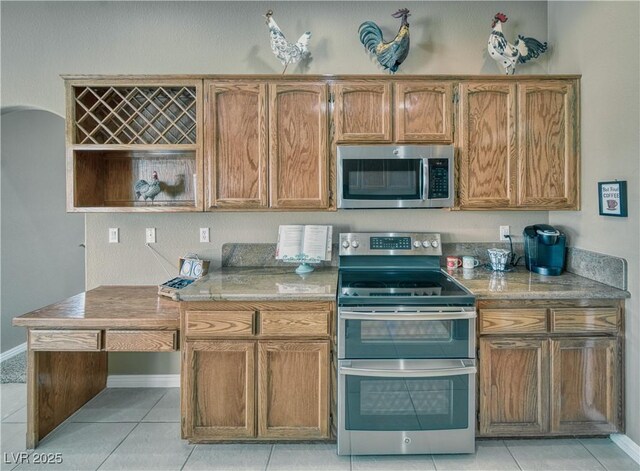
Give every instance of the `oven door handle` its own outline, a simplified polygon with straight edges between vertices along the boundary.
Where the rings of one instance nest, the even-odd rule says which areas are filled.
[[[476,311],[446,312],[426,312],[414,311],[382,313],[374,312],[362,312],[341,310],[339,314],[340,319],[353,320],[391,321],[404,320],[423,320],[427,321],[431,320],[435,321],[444,320],[457,320],[472,319],[477,318]]]
[[[386,369],[358,368],[340,366],[339,369],[339,374],[344,375],[375,377],[389,377],[394,378],[403,377],[422,378],[431,377],[452,376],[474,374],[477,372],[477,367],[471,367],[444,368],[436,369],[396,369],[392,370]]]

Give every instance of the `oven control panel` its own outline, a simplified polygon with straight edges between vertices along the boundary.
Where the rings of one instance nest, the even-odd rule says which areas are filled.
[[[339,256],[362,255],[421,255],[442,256],[441,238],[439,233],[342,233],[340,236],[340,247]]]

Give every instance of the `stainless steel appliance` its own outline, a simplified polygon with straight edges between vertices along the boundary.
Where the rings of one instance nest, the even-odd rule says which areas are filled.
[[[340,235],[340,258],[338,306],[338,454],[402,454],[471,453],[475,451],[475,317],[475,298],[439,268],[439,257],[442,253],[439,234],[411,233],[351,233]]]
[[[454,198],[454,173],[453,169],[454,149],[452,145],[341,145],[337,147],[338,175],[337,187],[338,193],[338,208],[433,208],[452,207]]]
[[[563,272],[565,263],[566,243],[566,236],[561,232],[552,226],[544,224],[526,226],[523,232],[525,249],[525,262],[526,268],[533,272],[545,275],[555,276],[559,275]]]

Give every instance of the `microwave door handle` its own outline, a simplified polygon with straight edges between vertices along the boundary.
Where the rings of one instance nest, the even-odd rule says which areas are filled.
[[[423,158],[422,161],[423,170],[422,173],[422,183],[421,187],[422,195],[422,200],[425,201],[428,199],[429,185],[429,164],[428,166],[429,158]]]
[[[396,378],[400,377],[404,378],[408,377],[417,378],[452,376],[475,374],[477,371],[477,367],[440,368],[442,369],[396,369],[392,370],[388,369],[361,368],[345,367],[339,367],[339,374],[344,375],[359,376]]]

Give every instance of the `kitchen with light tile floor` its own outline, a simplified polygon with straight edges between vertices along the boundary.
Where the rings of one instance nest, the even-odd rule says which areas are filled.
[[[192,445],[180,437],[179,388],[109,388],[100,393],[41,442],[36,453],[62,453],[63,464],[35,464],[31,454],[25,463],[15,464],[17,453],[24,450],[26,427],[26,385],[22,383],[0,384],[1,411],[2,415],[1,432],[2,470],[161,470],[289,470],[293,471],[316,470],[390,471],[437,470],[640,470],[640,466],[607,438],[524,440],[477,440],[475,455],[373,456],[340,457],[336,455],[334,444],[228,444]]]

